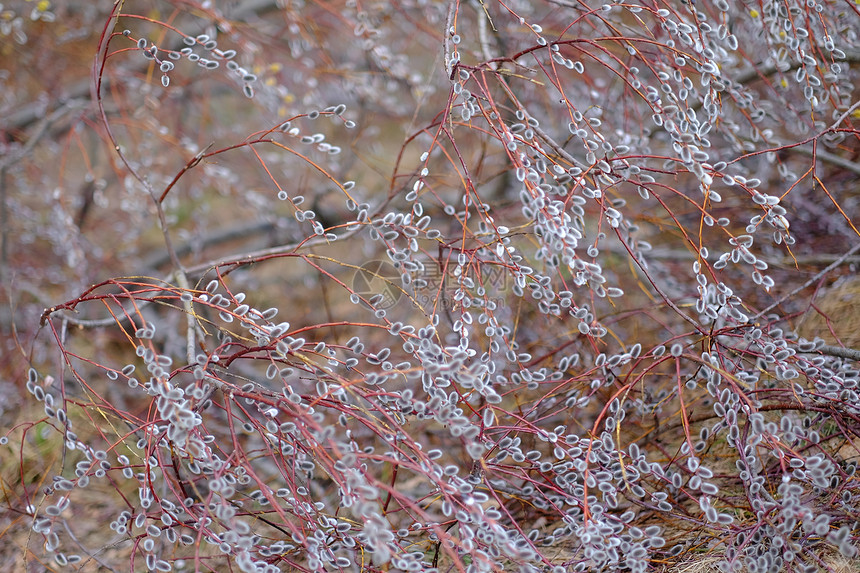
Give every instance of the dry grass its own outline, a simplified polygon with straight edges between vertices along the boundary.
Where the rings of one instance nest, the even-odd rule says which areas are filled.
[[[693,557],[674,565],[668,566],[662,570],[666,573],[720,573],[718,566],[723,557],[719,555],[707,554]],[[860,559],[850,560],[839,554],[831,551],[827,551],[819,557],[824,565],[821,570],[830,573],[857,573],[860,569]],[[747,573],[747,570],[742,568],[738,573]]]
[[[860,348],[860,276],[846,276],[830,287],[823,290],[815,299],[812,306],[803,316],[798,329],[799,334],[811,340],[817,337],[824,339],[829,344],[840,345],[850,348]]]

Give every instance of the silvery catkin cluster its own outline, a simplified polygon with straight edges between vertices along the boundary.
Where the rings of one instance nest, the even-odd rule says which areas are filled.
[[[94,70],[93,124],[119,176],[105,204],[116,213],[120,267],[94,265],[42,314],[43,356],[28,373],[27,390],[45,407],[41,424],[23,433],[57,441],[63,457],[20,509],[32,527],[31,555],[54,570],[307,572],[388,571],[657,572],[702,559],[721,572],[813,572],[857,565],[860,428],[860,351],[838,335],[839,315],[828,315],[814,301],[856,262],[858,144],[858,7],[846,1],[656,1],[514,0],[510,2],[160,2],[161,13],[129,0],[105,14]],[[73,262],[92,256],[56,230],[55,249]],[[82,524],[95,499],[109,532]],[[821,245],[842,249],[819,261]]]

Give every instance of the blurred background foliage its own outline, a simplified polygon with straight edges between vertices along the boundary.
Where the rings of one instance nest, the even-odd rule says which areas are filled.
[[[609,373],[596,356],[681,343],[687,360],[684,376],[695,377],[701,356],[748,326],[783,331],[857,351],[858,178],[858,9],[855,2],[731,2],[642,2],[643,12],[586,1],[298,1],[5,1],[0,9],[0,363],[0,409],[8,437],[20,441],[20,451],[3,444],[5,561],[13,568],[31,549],[29,508],[54,475],[69,469],[63,438],[46,429],[41,406],[24,397],[28,367],[45,372],[39,383],[86,402],[94,393],[115,409],[144,421],[152,405],[108,384],[75,389],[57,344],[80,359],[76,376],[93,381],[106,364],[120,369],[135,346],[123,328],[89,328],[87,321],[104,320],[108,299],[63,311],[74,320],[41,320],[44,312],[115,276],[124,284],[178,284],[165,231],[194,291],[201,292],[218,265],[233,292],[245,291],[259,309],[278,305],[283,319],[315,341],[342,347],[355,333],[384,348],[392,320],[424,327],[440,316],[442,341],[460,343],[461,307],[447,299],[459,253],[470,254],[466,272],[489,281],[479,298],[493,301],[520,354],[499,370],[512,381],[494,423],[521,431],[529,448],[544,449],[538,428],[564,424],[569,432],[591,436],[623,381],[635,380],[636,423],[617,430],[621,443],[658,443],[650,460],[672,465],[682,442],[708,424],[715,399],[701,390],[683,400],[681,367],[658,359]],[[396,286],[397,302],[384,321],[349,300],[360,267],[387,258],[385,243],[369,238],[346,198],[367,204],[370,217],[414,209],[409,192],[420,181],[422,209],[441,236],[417,240],[425,288]],[[600,263],[604,286],[623,289],[623,297],[605,298],[566,265],[547,265],[540,248],[552,240],[525,210],[522,192],[578,166],[586,173],[562,200],[593,186],[604,194],[583,202],[581,259]],[[569,288],[591,314],[584,332],[570,315],[545,313],[536,296],[515,294],[513,265],[489,257],[503,237],[528,266],[532,286],[548,275],[556,292]],[[707,282],[729,284],[749,319],[690,326],[684,315],[696,320],[697,274]],[[772,289],[751,280],[749,267],[712,268],[712,264],[749,225],[764,228],[753,258],[765,262]],[[720,533],[649,514],[686,556],[721,546]],[[500,486],[508,516],[544,534],[560,524],[560,515]],[[698,114],[710,158],[691,160],[666,123],[670,117],[687,129],[668,105]],[[471,461],[432,420],[410,419],[407,433],[425,447],[440,447],[468,475]],[[81,406],[74,423],[109,445],[130,430],[101,410]],[[175,300],[153,310],[164,348],[184,348],[185,317]],[[743,480],[734,480],[737,451],[712,438],[708,447],[728,497],[744,498]],[[720,46],[738,45],[708,58],[676,38],[684,34],[702,43],[702,27],[678,31],[677,20],[722,24]],[[779,389],[779,405],[790,387],[733,342],[723,347],[728,364],[763,372],[759,390]],[[843,465],[858,457],[856,410],[835,431],[827,455]],[[543,366],[566,373],[568,386],[548,390],[511,375]],[[210,70],[185,56],[174,60],[164,55],[189,47],[206,57],[208,40],[218,39],[219,67]],[[582,547],[559,542],[557,555],[543,565],[580,562]],[[348,240],[325,242],[297,212],[312,210],[323,229]],[[503,478],[543,484],[544,473],[504,467]],[[406,497],[423,489],[387,470],[378,481],[396,484]],[[572,390],[596,399],[573,414],[562,406]],[[764,218],[760,195],[777,196],[784,213]],[[608,141],[606,170],[583,141]],[[90,513],[114,516],[116,508],[92,493]],[[454,550],[442,556],[436,563],[454,570],[469,562]],[[691,494],[677,502],[685,517],[701,513]],[[740,501],[731,511],[739,523],[755,523]],[[473,401],[469,415],[483,423],[486,403]],[[479,203],[486,203],[497,227],[487,232],[477,222],[489,222]],[[218,309],[203,307],[197,319],[215,324]],[[94,562],[126,558],[119,544]],[[254,380],[257,365],[239,366],[234,375]],[[680,551],[652,562],[652,567],[684,560]],[[647,85],[665,98],[661,113],[648,96]],[[560,356],[580,352],[583,364],[560,364]],[[768,465],[770,490],[776,491],[780,468]],[[620,230],[612,225],[606,209],[624,213]],[[477,333],[475,347],[487,351],[492,337]],[[308,389],[319,372],[305,365]],[[459,216],[469,196],[473,218]],[[691,164],[705,165],[712,186]],[[376,426],[363,439],[383,441]],[[542,163],[537,181],[524,174]],[[838,515],[856,515],[856,501]],[[396,273],[370,289],[400,280]],[[97,538],[98,523],[82,526]],[[463,90],[476,96],[474,113]],[[154,44],[162,55],[146,57]],[[432,556],[433,542],[419,547]],[[247,257],[253,265],[229,264]]]

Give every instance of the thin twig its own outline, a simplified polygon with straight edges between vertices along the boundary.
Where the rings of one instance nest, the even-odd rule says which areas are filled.
[[[450,1],[446,20],[445,29],[443,32],[443,50],[444,60],[443,64],[445,67],[446,76],[450,78],[452,74],[452,64],[450,60],[450,31],[453,24],[456,2],[453,0]]]
[[[176,278],[179,287],[191,290],[186,276],[201,276],[212,269],[220,267],[230,266],[237,267],[253,263],[260,258],[280,255],[294,252],[299,248],[316,246],[328,244],[334,241],[323,236],[277,246],[248,253],[242,253],[228,256],[184,268],[185,282],[174,274],[169,275],[162,280],[165,284],[170,284],[171,278]],[[67,312],[58,311],[58,316],[76,326],[87,328],[96,328],[124,322],[128,317],[128,313],[99,319],[83,319],[77,318]],[[341,241],[350,237],[361,229],[363,225],[356,225],[336,238]],[[152,302],[147,300],[137,300],[139,309]],[[186,307],[186,313],[193,318],[193,313]]]
[[[800,146],[788,148],[791,150],[798,153],[809,156],[814,156],[817,158],[852,172],[856,174],[860,175],[860,165],[842,157],[819,148],[814,151],[808,148]]]
[[[851,256],[844,258],[846,254],[822,253],[815,254],[788,256],[759,256],[758,260],[762,260],[772,266],[793,266],[797,264],[809,265],[828,264],[838,261],[845,263],[860,263],[860,256]],[[700,255],[694,251],[685,249],[662,249],[658,248],[645,253],[645,257],[650,260],[700,260]],[[608,247],[613,253],[627,254],[627,250],[621,245],[614,244]]]
[[[493,57],[490,51],[490,42],[487,23],[491,22],[489,13],[483,0],[479,0],[480,4],[480,8],[476,6],[479,36],[479,42],[483,56],[488,63],[490,69],[494,71],[498,69],[498,62],[492,61]]]
[[[860,361],[860,350],[830,345],[823,345],[817,349],[813,353],[820,353],[838,357],[845,358],[857,361]]]
[[[275,223],[268,221],[262,221],[249,224],[226,228],[207,235],[198,240],[189,241],[174,248],[178,256],[185,256],[198,249],[202,250],[239,239],[247,239],[275,231],[278,227]],[[162,267],[170,262],[169,254],[163,252],[159,252],[145,260],[141,268],[154,270]],[[148,271],[143,274],[152,274]]]
[[[334,241],[323,236],[313,237],[313,238],[248,253],[238,254],[187,267],[185,271],[190,275],[202,274],[214,268],[228,266],[241,266],[253,263],[259,258],[280,255],[295,252],[298,248],[326,245]],[[350,237],[365,226],[357,223],[342,234],[337,236],[336,242]]]

